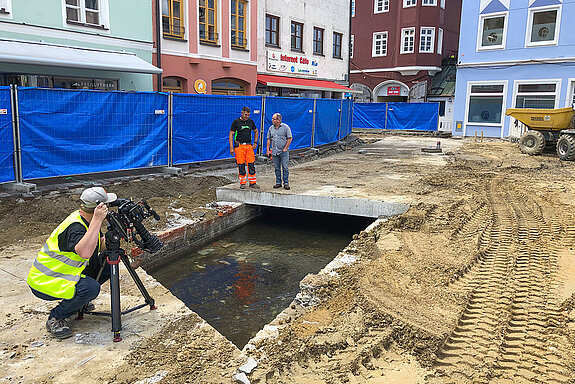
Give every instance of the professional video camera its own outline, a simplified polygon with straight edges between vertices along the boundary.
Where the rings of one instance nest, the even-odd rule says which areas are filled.
[[[113,342],[121,341],[120,331],[122,327],[121,322],[121,315],[148,306],[152,310],[157,309],[154,299],[150,296],[136,272],[129,262],[125,250],[120,247],[120,240],[123,239],[128,243],[134,242],[141,250],[154,253],[160,250],[164,244],[158,237],[149,233],[142,223],[145,218],[152,216],[158,221],[161,217],[144,201],[136,203],[128,199],[118,199],[108,205],[118,207],[117,212],[110,210],[106,217],[108,224],[107,231],[105,235],[106,250],[101,253],[102,263],[97,279],[99,279],[107,263],[110,267],[111,313],[106,313],[93,311],[89,312],[82,308],[78,315],[78,319],[82,318],[84,312],[95,315],[111,316],[112,322]],[[123,311],[121,310],[120,301],[119,262],[122,262],[145,299],[145,303]]]
[[[108,232],[106,235],[106,244],[108,249],[110,249],[110,242],[114,243],[120,240],[113,236],[108,236],[108,233],[115,232],[123,239],[128,242],[133,241],[142,250],[154,253],[162,248],[163,242],[156,236],[149,233],[142,223],[145,218],[152,216],[157,220],[160,219],[159,215],[144,201],[136,203],[128,199],[119,199],[109,204],[112,207],[118,207],[117,212],[113,211],[109,211],[107,216],[108,226]]]

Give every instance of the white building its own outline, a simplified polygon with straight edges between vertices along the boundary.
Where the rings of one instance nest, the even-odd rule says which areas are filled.
[[[341,85],[348,85],[349,58],[350,0],[263,0],[258,2],[258,25],[258,55],[257,62],[258,82],[257,93],[284,96],[292,96],[334,98],[341,98],[345,93],[356,92]]]

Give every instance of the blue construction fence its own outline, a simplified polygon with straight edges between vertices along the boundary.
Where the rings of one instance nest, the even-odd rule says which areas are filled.
[[[351,132],[353,102],[349,100],[308,99],[259,96],[234,96],[171,94],[159,92],[113,92],[22,87],[0,87],[0,183],[14,181],[89,173],[174,165],[231,158],[228,139],[231,122],[240,115],[242,107],[247,106],[251,109],[251,116],[261,134],[258,154],[264,150],[272,115],[279,112],[291,128],[293,136],[291,149],[308,148],[339,141]]]
[[[389,103],[355,103],[353,110],[353,128],[400,130],[433,131],[437,131],[438,127],[439,111],[439,103],[407,103],[391,102]]]

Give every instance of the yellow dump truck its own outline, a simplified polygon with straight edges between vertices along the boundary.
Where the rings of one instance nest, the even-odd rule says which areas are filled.
[[[546,145],[555,145],[558,157],[564,160],[575,160],[575,130],[574,123],[575,107],[568,107],[557,109],[519,109],[513,108],[507,109],[506,114],[520,121],[529,128],[520,138],[519,145],[522,152],[527,154],[534,155],[542,153]]]

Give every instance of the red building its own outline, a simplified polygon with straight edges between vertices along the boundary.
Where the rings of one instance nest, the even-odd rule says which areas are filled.
[[[461,0],[352,0],[352,48],[350,64],[350,78],[351,88],[364,92],[356,101],[372,101],[376,102],[417,100],[423,101],[432,76],[441,70],[442,59],[457,54],[461,8]]]
[[[254,95],[257,82],[257,0],[172,0],[155,0],[154,22],[155,44],[154,64],[164,71],[157,79],[154,89],[173,92],[239,95]]]

